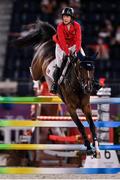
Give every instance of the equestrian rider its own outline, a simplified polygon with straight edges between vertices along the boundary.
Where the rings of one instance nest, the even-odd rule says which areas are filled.
[[[51,87],[51,88],[50,92],[55,94],[57,93],[58,85],[58,80],[60,77],[60,73],[62,62],[64,58],[62,57],[66,54],[67,58],[69,57],[71,53],[76,53],[78,59],[82,60],[87,59],[87,57],[84,52],[81,46],[82,40],[81,28],[80,24],[75,21],[74,18],[74,9],[70,7],[67,7],[63,9],[62,14],[62,23],[58,24],[57,29],[57,33],[53,36],[53,40],[56,44],[55,54],[56,58],[56,64],[57,64],[53,74],[54,81]],[[96,92],[103,86],[99,85],[99,84],[98,80],[94,80],[93,83],[93,85],[95,93],[96,95]],[[94,60],[94,58],[92,59],[91,57],[91,60]]]
[[[62,23],[58,24],[57,29],[57,33],[53,36],[53,40],[56,44],[55,54],[56,58],[56,64],[57,64],[53,74],[54,78],[54,81],[51,87],[51,89],[50,91],[55,94],[57,93],[57,85],[60,73],[60,69],[62,64],[63,58],[64,54],[65,55],[68,57],[69,57],[71,53],[76,52],[78,58],[81,59],[86,55],[81,47],[82,36],[81,33],[81,27],[79,23],[74,20],[74,9],[70,7],[66,7],[62,12]]]

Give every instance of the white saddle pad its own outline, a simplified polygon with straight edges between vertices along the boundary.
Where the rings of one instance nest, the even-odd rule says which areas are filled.
[[[50,79],[54,80],[53,77],[53,73],[56,66],[56,60],[54,60],[51,62],[50,63],[47,68],[46,70],[46,74]]]

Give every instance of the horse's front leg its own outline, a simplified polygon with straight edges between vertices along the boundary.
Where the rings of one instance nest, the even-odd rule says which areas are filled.
[[[90,104],[86,105],[82,108],[82,110],[86,117],[87,122],[88,121],[92,135],[93,141],[93,146],[95,147],[96,155],[95,154],[96,158],[100,158],[100,152],[99,145],[96,132],[96,128],[93,121],[92,116],[91,108]]]
[[[79,131],[82,135],[84,142],[84,144],[87,148],[87,150],[91,150],[91,146],[85,131],[85,127],[83,125],[80,121],[77,115],[76,110],[76,109],[70,106],[68,106],[68,110],[72,119],[77,126],[77,127]]]

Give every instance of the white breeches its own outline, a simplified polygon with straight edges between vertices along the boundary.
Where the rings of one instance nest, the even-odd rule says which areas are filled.
[[[59,67],[61,67],[63,59],[63,57],[65,54],[65,53],[60,47],[57,43],[56,45],[55,54],[58,68]],[[73,53],[75,52],[76,48],[76,47],[74,44],[73,46],[68,49]],[[84,57],[85,55],[85,54],[82,48],[81,47],[81,52]]]

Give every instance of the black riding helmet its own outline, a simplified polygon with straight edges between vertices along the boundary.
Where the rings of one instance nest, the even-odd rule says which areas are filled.
[[[74,18],[74,9],[70,7],[67,7],[63,9],[62,12],[62,17],[63,15],[72,16],[70,17]]]

